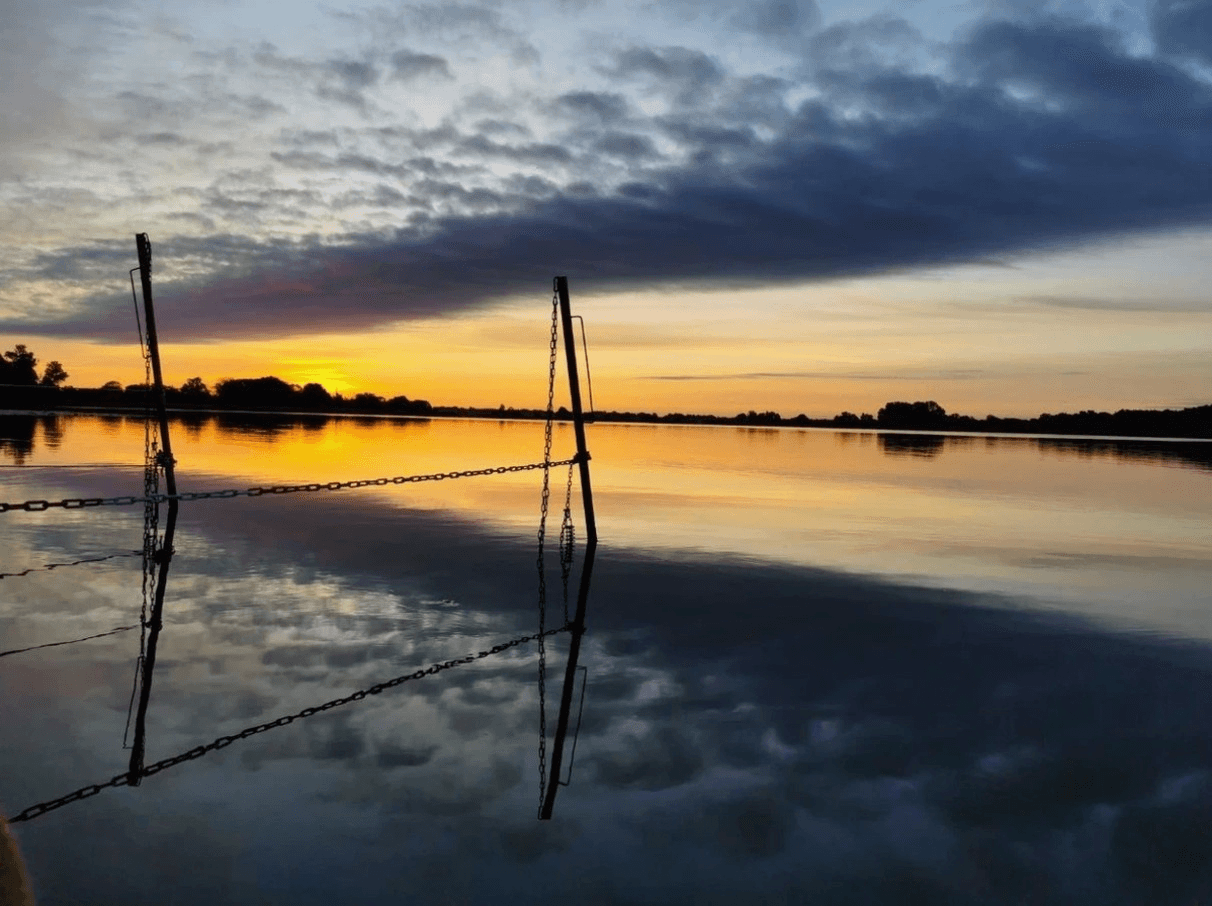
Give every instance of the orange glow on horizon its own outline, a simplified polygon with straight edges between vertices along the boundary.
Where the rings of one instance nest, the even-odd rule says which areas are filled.
[[[1209,403],[1212,362],[1201,345],[1212,332],[1212,313],[1199,306],[1165,313],[1129,305],[1098,310],[1023,297],[1018,275],[989,268],[957,268],[947,272],[884,276],[805,285],[719,291],[683,289],[576,296],[573,305],[585,317],[594,401],[598,410],[729,415],[752,410],[824,418],[844,411],[873,414],[889,400],[935,400],[951,413],[1029,417],[1045,412],[1183,407]],[[161,331],[165,380],[176,386],[197,375],[212,387],[223,378],[273,376],[301,385],[314,382],[347,396],[362,392],[427,400],[435,405],[535,408],[545,405],[550,300],[542,295],[472,312],[399,323],[358,334],[335,333],[216,343],[175,343]],[[133,341],[123,346],[47,337],[18,337],[45,362],[62,361],[73,386],[142,382],[142,363]],[[1062,292],[1061,277],[1044,270],[1035,278],[1040,292]],[[557,406],[567,402],[561,353]]]

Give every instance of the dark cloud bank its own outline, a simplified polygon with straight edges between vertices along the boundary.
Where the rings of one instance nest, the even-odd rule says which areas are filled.
[[[1158,54],[1138,57],[1111,31],[1067,20],[994,21],[973,29],[947,53],[944,77],[880,65],[883,42],[905,39],[893,22],[833,26],[808,39],[809,83],[820,92],[793,111],[782,106],[777,79],[750,84],[725,106],[709,101],[728,77],[711,58],[681,48],[635,48],[616,54],[611,75],[623,84],[661,86],[680,113],[637,124],[621,96],[577,92],[556,105],[583,124],[593,120],[598,153],[647,160],[657,154],[649,134],[677,136],[691,152],[679,165],[643,170],[644,178],[604,195],[584,186],[491,214],[437,217],[389,236],[354,238],[341,248],[248,248],[253,274],[162,293],[164,330],[175,338],[212,338],[358,328],[477,307],[511,295],[542,292],[553,273],[568,274],[581,293],[646,284],[755,285],[968,261],[1133,231],[1154,231],[1206,224],[1212,216],[1212,86],[1190,73],[1209,59],[1207,4],[1156,4],[1151,18]],[[38,328],[43,333],[126,337],[128,315],[115,299],[100,311]],[[69,270],[73,249],[40,262],[48,276]],[[399,66],[439,68],[437,60],[412,56]],[[760,136],[744,119],[772,128]],[[336,74],[347,82],[358,74],[347,67]]]

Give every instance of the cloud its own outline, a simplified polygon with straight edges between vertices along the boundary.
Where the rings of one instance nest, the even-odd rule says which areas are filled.
[[[380,768],[415,767],[424,765],[430,762],[437,750],[437,746],[432,745],[409,748],[390,742],[383,742],[378,745],[376,753],[376,763]]]
[[[609,788],[635,788],[647,790],[661,790],[689,782],[701,773],[704,767],[703,755],[694,741],[669,727],[653,727],[652,732],[640,738],[625,738],[620,747],[600,752],[588,759],[596,775],[597,782]]]
[[[6,0],[3,9],[2,51],[0,55],[0,102],[6,114],[0,119],[0,178],[26,173],[35,166],[36,157],[28,157],[49,142],[62,138],[89,120],[91,112],[78,107],[71,94],[96,54],[73,41],[83,29],[107,30],[104,15],[88,0]],[[107,13],[120,17],[127,3],[110,4]]]
[[[733,75],[715,56],[693,48],[631,46],[613,53],[603,70],[615,84],[649,94],[655,108],[641,115],[630,94],[596,90],[561,91],[534,108],[563,112],[558,134],[528,137],[529,126],[503,118],[510,101],[484,97],[493,126],[469,132],[449,120],[431,127],[375,126],[382,149],[333,147],[324,134],[287,136],[270,159],[294,170],[379,176],[381,185],[338,197],[312,187],[214,185],[203,194],[199,214],[223,223],[307,223],[317,210],[351,210],[360,197],[380,211],[374,224],[319,237],[245,241],[227,270],[201,252],[185,278],[160,293],[165,329],[181,340],[351,330],[486,306],[546,286],[553,273],[569,274],[575,292],[594,293],[652,285],[724,288],[789,283],[974,261],[1116,235],[1204,225],[1212,219],[1212,85],[1169,60],[1130,53],[1116,33],[1085,23],[1046,17],[982,23],[962,34],[934,68],[892,67],[882,48],[896,45],[911,57],[923,43],[903,21],[883,18],[819,31],[806,99],[790,107],[790,83],[777,78]],[[299,74],[315,89],[357,109],[384,75],[372,56],[308,62],[260,49],[262,64]],[[89,308],[55,321],[38,314],[0,321],[5,330],[115,338],[121,301],[117,290],[91,298]],[[51,280],[84,270],[95,243],[45,253],[23,273]],[[483,7],[428,12],[424,29],[497,27],[500,18]],[[166,236],[167,247],[205,246],[210,241]],[[1169,5],[1157,14],[1160,28],[1187,8]]]
[[[403,38],[412,41],[417,39],[438,43],[445,47],[484,48],[506,48],[516,63],[530,65],[539,59],[539,53],[522,31],[507,22],[507,18],[493,4],[457,3],[435,4],[420,2],[372,8],[364,12],[342,12],[334,14],[367,28],[378,40]]]
[[[1176,312],[1207,313],[1207,304],[1199,300],[1150,297],[1117,298],[1040,294],[1014,297],[1016,303],[1041,307],[1104,312]]]
[[[735,26],[762,36],[777,38],[783,38],[813,29],[820,24],[821,14],[814,0],[760,0],[742,5],[730,20]]]
[[[668,95],[681,105],[692,105],[705,100],[712,90],[723,83],[726,73],[717,61],[702,51],[684,47],[657,48],[637,46],[619,52],[611,65],[605,68],[606,74],[617,79],[638,81],[654,92]]]
[[[1150,22],[1156,42],[1163,53],[1192,58],[1205,64],[1212,63],[1212,6],[1204,0],[1153,0],[1150,12]]]
[[[1145,132],[1151,127],[1173,127],[1202,130],[1212,127],[1212,105],[1207,84],[1196,80],[1164,60],[1134,57],[1121,47],[1118,35],[1101,28],[1048,20],[1036,23],[998,22],[977,28],[957,61],[959,71],[984,83],[1005,86],[1052,102],[1091,126],[1098,124],[1105,138],[1116,133],[1121,122],[1135,132]]]
[[[351,725],[351,715],[347,712],[335,715],[323,724],[304,724],[309,743],[309,755],[313,760],[352,761],[362,755],[366,748],[365,734],[358,728]]]
[[[919,30],[902,18],[886,14],[879,14],[862,20],[834,22],[810,37],[808,42],[805,63],[810,71],[834,70],[847,71],[881,68],[903,68],[910,64],[915,54],[926,42]]]
[[[601,153],[609,156],[633,160],[651,160],[660,156],[651,139],[646,136],[620,132],[608,132],[595,142],[595,148]]]
[[[264,69],[295,79],[304,79],[318,98],[346,105],[363,113],[369,110],[368,90],[377,85],[382,77],[382,70],[374,60],[342,58],[316,61],[304,57],[283,55],[273,44],[265,42],[258,47],[253,56],[254,62]]]
[[[557,106],[580,116],[592,118],[603,123],[612,123],[622,119],[628,115],[630,107],[628,100],[623,94],[583,91],[566,93],[556,99]]]
[[[457,151],[473,158],[488,159],[496,158],[543,167],[548,166],[569,164],[572,160],[572,154],[563,146],[550,143],[529,143],[522,145],[514,145],[497,142],[483,135],[476,135],[465,139],[456,146]]]
[[[436,76],[448,79],[453,78],[447,60],[437,55],[411,52],[402,50],[393,53],[390,59],[393,78],[405,81],[425,76]]]

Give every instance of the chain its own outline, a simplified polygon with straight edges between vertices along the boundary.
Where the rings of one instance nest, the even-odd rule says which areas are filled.
[[[546,757],[546,718],[545,695],[546,652],[543,640],[546,620],[545,540],[550,494],[550,475],[554,414],[554,396],[558,341],[558,312],[559,298],[557,286],[553,280],[552,316],[549,343],[549,360],[547,398],[544,439],[543,474],[540,517],[537,535],[538,543],[536,565],[538,574],[539,660],[538,668],[539,712],[538,766],[539,776],[539,807],[540,815],[544,801],[547,778]]]
[[[159,470],[155,457],[155,444],[152,440],[147,445],[148,458],[145,464],[143,485],[144,491],[144,518],[142,544],[142,595],[143,621],[147,620],[147,611],[155,578],[157,563],[159,500]],[[150,417],[145,424],[151,425]]]
[[[145,341],[133,276],[134,272],[141,269],[137,267],[132,269],[129,273],[135,317],[139,337],[140,349],[145,363],[145,379],[146,385],[150,385],[151,379],[151,370],[150,351]]]
[[[68,562],[52,563],[28,568],[20,572],[0,573],[0,579],[15,577],[23,577],[37,571],[49,571],[62,567],[67,567],[102,562],[114,559],[139,556],[143,553],[142,549],[118,553],[92,558],[86,558]]]
[[[568,607],[569,603],[569,583],[575,543],[575,531],[572,519],[571,498],[574,466],[570,464],[567,478],[563,517],[560,535],[560,559],[562,583],[562,598],[564,617],[566,624],[570,620]]]
[[[211,742],[143,767],[139,777],[147,777],[224,748],[235,742],[353,702],[359,701],[408,682],[425,678],[455,667],[483,659],[537,639],[541,640],[539,633],[522,636],[465,657],[435,663],[428,667],[381,682],[343,697],[264,723],[249,727],[237,733],[219,737]],[[101,783],[91,784],[58,798],[34,805],[8,819],[10,823],[27,821],[74,802],[96,795],[106,789],[129,784],[130,775],[127,771]],[[545,631],[547,636],[570,630],[569,624]]]
[[[135,663],[135,671],[123,742],[126,746],[138,690],[143,680],[143,667],[146,655],[149,619],[159,563],[159,532],[160,458],[158,454],[158,435],[154,420],[153,399],[150,391],[152,382],[152,365],[150,343],[150,327],[146,337],[140,326],[140,342],[145,367],[144,396],[144,459],[143,482],[144,515],[142,541],[142,563],[139,653]],[[150,276],[150,244],[148,244],[148,272]],[[136,300],[135,309],[138,316],[138,305]]]
[[[145,441],[144,496],[144,516],[142,548],[141,622],[144,628],[140,640],[140,661],[145,653],[146,629],[158,566],[159,530],[158,524],[159,512],[159,465],[156,454],[156,443],[151,438],[152,417],[149,410],[145,424]]]
[[[53,508],[76,509],[101,506],[127,506],[150,502],[189,501],[329,491],[395,484],[415,483],[538,470],[577,463],[580,459],[575,456],[570,459],[511,466],[428,474],[388,477],[340,482],[316,483],[293,485],[258,486],[246,489],[230,489],[215,491],[179,493],[175,495],[157,494],[153,497],[129,496],[74,498],[53,501],[45,500],[30,500],[22,502],[0,502],[0,513],[15,511],[42,512]]]

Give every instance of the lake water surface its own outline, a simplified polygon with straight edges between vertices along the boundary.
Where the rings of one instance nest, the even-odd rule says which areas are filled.
[[[539,822],[538,650],[532,642],[280,727],[13,826],[42,903],[584,902],[589,903],[1196,903],[1212,895],[1212,444],[598,425],[588,429],[600,541],[589,599],[584,713],[571,774],[550,822]],[[533,633],[538,624],[536,558],[540,471],[320,493],[182,503],[145,726],[148,764],[424,667]],[[140,549],[144,510],[131,506],[0,514],[0,651],[0,696],[0,812],[7,815],[125,772],[143,595],[140,557],[15,572]],[[542,458],[542,425],[518,422],[221,418],[173,422],[180,488],[186,491],[368,478],[531,463]],[[0,473],[5,501],[142,493],[143,422],[133,418],[0,416]],[[548,539],[548,626],[562,622],[556,542],[565,494],[565,470],[554,471]],[[549,734],[562,682],[567,635],[547,643]],[[557,426],[554,456],[571,455],[571,430]],[[97,639],[20,651],[134,626]]]

